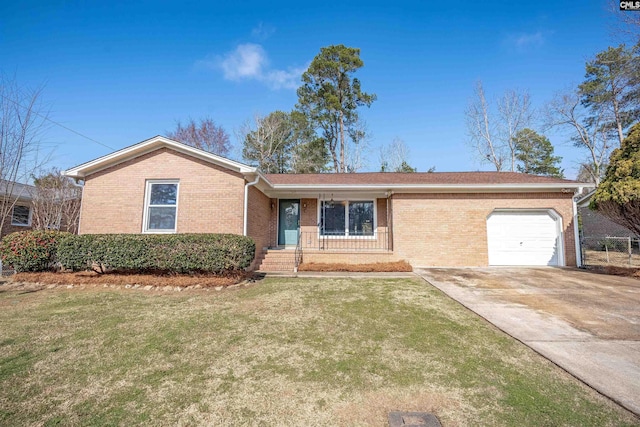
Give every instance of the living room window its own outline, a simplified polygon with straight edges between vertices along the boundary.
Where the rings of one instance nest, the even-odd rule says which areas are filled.
[[[29,206],[14,205],[13,209],[12,214],[11,224],[15,226],[31,226],[31,210]]]
[[[142,231],[152,233],[169,233],[176,232],[178,191],[179,183],[177,180],[148,180],[146,184],[145,199],[144,224]]]
[[[360,201],[345,201],[322,201],[320,204],[320,221],[319,226],[321,236],[374,236],[375,202],[370,200]]]

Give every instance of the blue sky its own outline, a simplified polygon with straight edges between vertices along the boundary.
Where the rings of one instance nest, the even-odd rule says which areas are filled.
[[[477,80],[482,79],[488,97],[498,97],[507,89],[528,89],[536,106],[541,106],[557,92],[582,80],[586,59],[618,42],[612,38],[607,0],[512,2],[375,2],[213,2],[154,2],[28,1],[0,4],[0,71],[16,77],[21,86],[44,86],[43,98],[50,110],[50,118],[117,150],[174,128],[175,120],[210,116],[227,130],[238,147],[233,131],[256,113],[265,114],[278,109],[288,111],[294,107],[299,76],[323,45],[340,44],[360,48],[365,65],[357,74],[365,91],[377,93],[378,100],[361,114],[372,134],[369,170],[379,168],[377,147],[397,137],[405,141],[411,152],[410,163],[423,172],[433,165],[437,171],[491,170],[490,166],[477,163],[467,147],[464,112]],[[58,126],[51,126],[43,138],[53,150],[52,164],[65,169],[112,151]],[[584,155],[558,135],[549,133],[568,177],[575,177],[576,162]]]

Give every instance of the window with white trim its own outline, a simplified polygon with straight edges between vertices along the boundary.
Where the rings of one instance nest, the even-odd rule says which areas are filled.
[[[375,201],[370,200],[358,201],[346,201],[322,201],[320,205],[320,224],[319,222],[320,235],[325,236],[373,236],[375,228],[374,217],[375,219]]]
[[[177,180],[150,180],[146,182],[144,220],[143,231],[153,233],[167,233],[176,232],[178,191],[179,183]]]
[[[12,217],[11,224],[15,226],[31,226],[31,210],[29,206],[14,205],[12,212]]]

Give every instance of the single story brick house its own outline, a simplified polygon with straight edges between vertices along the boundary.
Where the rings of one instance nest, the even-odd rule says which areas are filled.
[[[5,212],[7,212],[0,234],[1,237],[14,232],[23,231],[32,229],[32,218],[33,212],[32,199],[32,195],[35,189],[33,186],[16,182],[0,180],[0,197],[6,204],[6,208]]]
[[[256,168],[209,153],[160,136],[147,140],[67,170],[63,174],[84,182],[79,233],[231,233],[248,235],[256,241],[256,260],[253,267],[263,269],[288,269],[293,266],[295,251],[302,252],[303,262],[336,262],[361,263],[405,260],[416,266],[544,265],[575,266],[580,264],[577,246],[577,213],[573,196],[589,185],[568,180],[506,172],[302,174],[263,174]]]

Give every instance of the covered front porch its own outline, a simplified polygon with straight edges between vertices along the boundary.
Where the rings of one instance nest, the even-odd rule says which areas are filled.
[[[387,197],[375,197],[355,194],[329,195],[320,194],[314,198],[275,198],[271,225],[277,230],[270,248],[298,248],[303,250],[324,251],[388,252],[393,250],[393,242],[391,228],[391,199]]]
[[[394,261],[391,211],[392,205],[390,194],[336,193],[320,194],[314,195],[287,194],[271,199],[270,233],[270,242],[263,255],[260,269],[283,271],[294,269],[301,263],[361,264]]]

